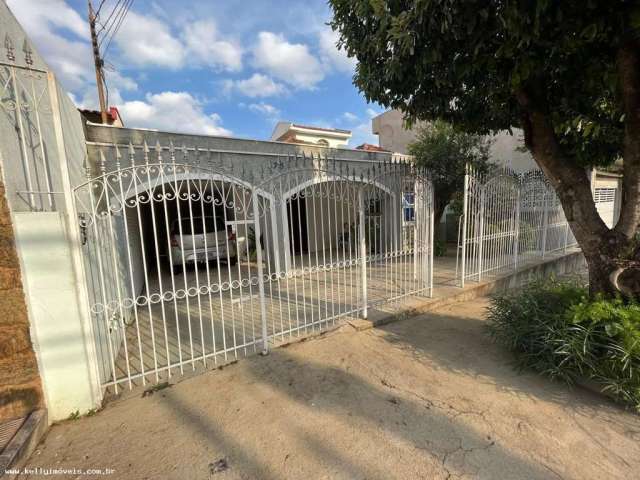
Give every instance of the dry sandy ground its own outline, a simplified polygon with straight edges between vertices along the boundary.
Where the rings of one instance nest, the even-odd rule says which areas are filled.
[[[470,478],[493,479],[628,479],[640,477],[640,417],[586,391],[555,384],[532,374],[516,374],[509,365],[510,356],[487,340],[482,330],[485,301],[475,301],[360,333],[347,326],[323,337],[275,350],[266,358],[252,357],[224,369],[192,378],[144,398],[139,395],[112,403],[95,416],[55,425],[30,461],[30,466],[91,468],[108,467],[116,470],[109,478],[136,479],[421,479]]]

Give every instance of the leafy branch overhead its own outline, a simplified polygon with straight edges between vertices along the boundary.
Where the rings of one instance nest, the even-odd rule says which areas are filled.
[[[635,240],[640,224],[640,2],[630,0],[532,1],[484,0],[417,0],[412,2],[376,0],[329,0],[334,12],[332,27],[339,32],[339,45],[358,60],[353,82],[369,100],[404,112],[408,121],[441,119],[470,134],[486,134],[518,126],[524,130],[525,144],[556,191],[573,232],[589,264],[591,291],[640,295],[640,248]],[[622,158],[624,172],[620,220],[613,230],[605,226],[596,209],[586,167],[608,165]]]
[[[358,60],[355,82],[369,100],[402,110],[413,120],[444,119],[475,133],[484,134],[510,128],[521,124],[521,109],[515,95],[520,89],[527,89],[544,110],[552,117],[555,132],[560,138],[566,155],[585,165],[610,163],[621,155],[624,113],[619,101],[619,84],[616,69],[616,47],[632,27],[638,28],[640,10],[629,1],[612,1],[558,2],[549,0],[536,2],[416,0],[409,9],[404,2],[356,0],[331,0],[335,13],[332,26],[341,32],[341,45]],[[585,146],[585,139],[589,141],[588,152]]]

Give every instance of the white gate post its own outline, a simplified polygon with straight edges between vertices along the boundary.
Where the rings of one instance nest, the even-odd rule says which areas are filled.
[[[462,241],[461,256],[461,281],[460,285],[464,289],[465,279],[466,253],[467,218],[468,202],[469,178],[469,164],[465,164],[465,171],[463,197],[462,232],[461,241]]]
[[[428,243],[429,253],[429,297],[432,298],[433,296],[433,280],[434,258],[434,239],[435,235],[434,226],[434,213],[433,190],[430,186],[429,227]]]
[[[358,193],[359,213],[359,247],[361,259],[361,272],[362,294],[362,304],[361,308],[362,312],[362,317],[366,319],[367,317],[367,286],[366,259],[367,255],[366,248],[365,225],[364,196],[364,187],[361,186]]]
[[[259,209],[258,203],[259,199],[257,192],[254,187],[252,190],[252,196],[254,223],[254,227],[256,243],[257,263],[258,282],[260,302],[261,321],[262,327],[263,350],[262,353],[267,354],[269,349],[268,342],[266,303],[266,299],[264,285],[263,260],[262,246],[260,241],[261,235],[261,231]]]
[[[542,258],[544,258],[546,253],[547,232],[548,230],[548,213],[547,194],[546,190],[543,195],[543,220],[542,243]]]
[[[480,199],[479,223],[478,234],[478,282],[482,281],[483,262],[484,246],[484,241],[483,237],[484,233],[484,216],[485,202],[486,198],[485,193],[486,189],[483,187],[481,192]]]
[[[515,222],[514,243],[514,270],[516,270],[518,265],[518,254],[520,226],[520,203],[521,195],[520,188],[517,189],[516,204]]]
[[[95,336],[90,314],[89,297],[83,263],[83,258],[81,248],[82,243],[78,226],[78,218],[73,197],[73,190],[70,175],[70,169],[65,148],[65,142],[62,125],[60,100],[58,95],[57,82],[54,75],[49,71],[47,78],[53,121],[53,126],[60,171],[64,205],[64,214],[67,227],[67,233],[70,245],[70,254],[72,259],[76,298],[79,310],[81,329],[86,357],[86,365],[82,365],[78,362],[74,362],[74,366],[79,368],[86,367],[86,372],[89,382],[87,396],[92,407],[98,406],[104,397],[100,384],[100,379],[98,363],[98,356],[95,345]],[[73,397],[77,399],[85,396],[74,390]],[[73,385],[67,380],[64,385],[68,389],[74,389]],[[49,405],[50,415],[53,406]],[[50,384],[47,388],[53,388]],[[66,318],[68,324],[70,319]]]

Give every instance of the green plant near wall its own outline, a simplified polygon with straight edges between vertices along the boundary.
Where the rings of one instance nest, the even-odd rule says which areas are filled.
[[[497,296],[492,299],[488,317],[488,332],[493,339],[515,353],[517,368],[530,369],[549,377],[571,383],[588,379],[597,383],[601,389],[620,401],[633,406],[640,411],[640,305],[623,301],[619,298],[607,299],[601,296],[589,299],[587,287],[577,281],[550,281],[533,283],[522,290]]]

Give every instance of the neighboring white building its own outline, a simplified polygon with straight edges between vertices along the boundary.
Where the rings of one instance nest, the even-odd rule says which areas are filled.
[[[284,122],[278,122],[271,136],[271,140],[280,142],[318,145],[333,148],[348,147],[348,142],[352,135],[351,131],[339,129],[316,127],[297,124],[282,121]]]
[[[389,110],[377,116],[372,119],[372,132],[379,137],[379,146],[383,149],[398,154],[408,154],[408,146],[416,140],[418,131],[425,122],[417,122],[411,130],[404,127],[403,113],[398,110]],[[524,149],[524,135],[522,129],[513,129],[513,135],[506,130],[491,137],[492,143],[490,154],[491,160],[496,164],[508,166],[517,172],[524,172],[538,167],[529,152]],[[593,170],[591,178],[592,186],[597,209],[607,226],[611,227],[616,224],[620,213],[622,179],[620,174],[606,172],[601,170]],[[446,214],[441,221],[446,223]]]
[[[379,146],[386,150],[397,153],[407,154],[409,144],[415,141],[418,131],[425,122],[419,122],[411,129],[404,128],[403,113],[398,110],[389,110],[377,116],[372,119],[372,130],[379,138]],[[535,167],[535,163],[529,152],[523,151],[524,143],[522,130],[514,129],[512,134],[507,131],[501,132],[491,137],[493,141],[490,154],[494,163],[508,166],[517,171],[526,171]]]

